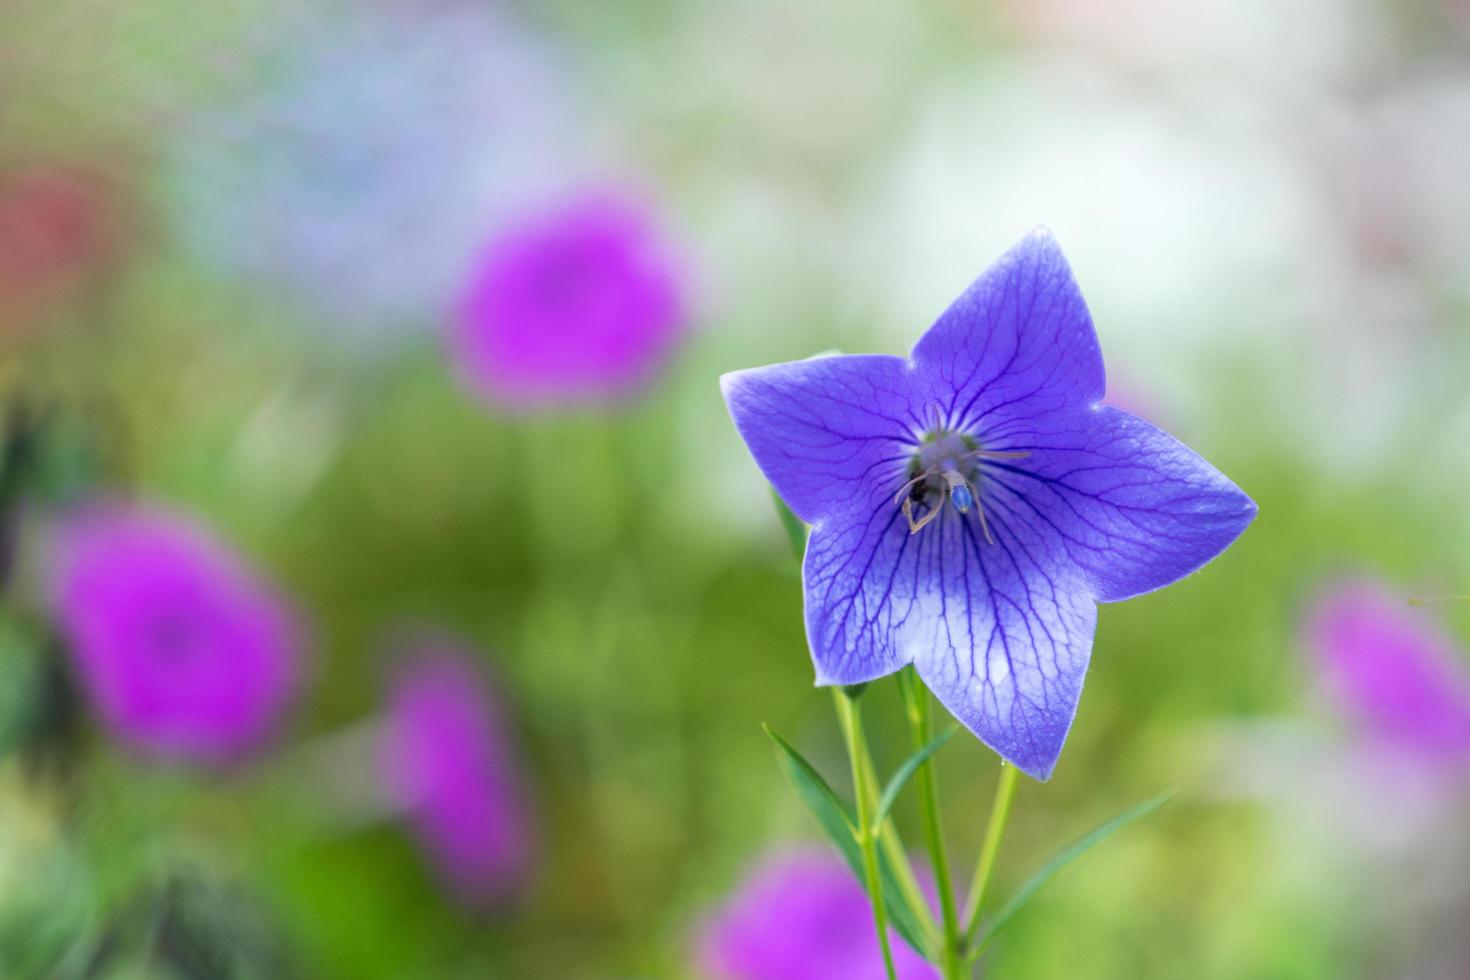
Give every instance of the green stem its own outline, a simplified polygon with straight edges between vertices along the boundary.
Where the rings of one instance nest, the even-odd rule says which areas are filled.
[[[914,874],[905,848],[891,816],[878,829],[879,841],[903,900],[923,930],[931,948],[937,940],[931,910]],[[772,496],[782,524],[787,533],[796,559],[800,563],[804,554],[807,535],[807,528],[784,504],[772,488]],[[863,746],[863,770],[867,786],[872,789],[868,797],[870,808],[876,809],[880,784],[861,729],[856,734]],[[846,726],[843,703],[848,699],[842,687],[835,686],[831,688],[839,720]]]
[[[932,946],[937,940],[937,933],[930,908],[909,862],[909,855],[890,815],[879,829],[879,843],[893,873],[893,878],[903,899],[923,929]],[[871,758],[866,758],[868,786],[876,788],[878,781],[871,765]],[[876,792],[870,799],[870,806],[877,808]]]
[[[930,908],[911,866],[908,852],[890,814],[878,830],[880,846],[892,872],[893,883],[897,885],[902,898],[923,930],[928,948],[937,948],[939,939]],[[869,790],[868,805],[873,811],[877,808],[879,782],[862,729],[855,733],[862,745],[863,765],[866,786]],[[846,694],[841,687],[831,687],[834,705],[845,734],[847,724],[844,705]]]
[[[1002,768],[979,860],[971,889],[965,917],[967,922],[964,946],[969,947],[973,942],[977,932],[986,891],[1008,820],[1017,781],[1018,771],[1015,767],[1002,762]]]
[[[862,851],[867,888],[872,905],[874,922],[889,980],[897,980],[889,940],[886,908],[884,902],[876,848],[877,832],[871,825],[872,805],[864,740],[861,736],[861,714],[857,698],[844,695],[839,700],[839,710],[851,765],[858,820],[858,842]]]
[[[943,929],[943,944],[939,963],[944,980],[963,980],[963,961],[958,918],[942,825],[935,764],[931,759],[923,764],[917,772],[926,838],[940,904]],[[914,680],[910,670],[899,673],[899,682],[903,693],[915,751],[924,747],[930,740],[930,704],[926,690]]]

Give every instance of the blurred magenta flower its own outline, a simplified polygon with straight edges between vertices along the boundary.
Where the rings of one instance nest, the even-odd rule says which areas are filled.
[[[861,886],[839,859],[825,850],[803,849],[778,852],[766,857],[732,897],[704,925],[697,940],[696,958],[701,977],[717,980],[882,980],[885,973],[869,902]],[[895,935],[891,941],[898,980],[926,980],[939,974]]]
[[[107,185],[97,174],[71,167],[34,166],[0,172],[0,335],[25,333],[61,299],[84,283],[87,276],[112,256],[118,246],[116,203]]]
[[[56,614],[82,684],[106,727],[119,739],[159,757],[207,763],[230,762],[258,745],[275,727],[297,687],[300,646],[297,625],[286,602],[213,535],[175,514],[108,504],[75,516],[59,529],[55,543],[53,592]]]
[[[1122,600],[1162,587],[1198,569],[1232,543],[1257,513],[1254,503],[1214,467],[1169,435],[1121,410],[1103,405],[1104,366],[1089,313],[1058,243],[1043,229],[1021,241],[950,306],[905,358],[887,355],[828,356],[726,374],[721,382],[732,419],[763,473],[793,512],[812,527],[804,563],[806,629],[819,684],[858,684],[912,665],[943,704],[1002,757],[1039,780],[1050,777],[1075,713],[1091,651],[1098,602]]]
[[[1322,594],[1308,612],[1304,636],[1326,688],[1344,713],[1360,725],[1364,733],[1379,743],[1427,762],[1462,763],[1470,760],[1470,671],[1455,644],[1424,615],[1408,606],[1406,599],[1380,583],[1364,580],[1338,582]]]
[[[195,256],[234,279],[283,289],[307,307],[328,338],[355,351],[373,351],[404,333],[429,331],[450,302],[487,230],[567,182],[579,156],[562,66],[554,44],[515,16],[509,5],[468,0],[390,0],[368,4],[327,4],[304,7],[279,23],[261,23],[258,48],[229,52],[244,78],[230,89],[241,98],[201,107],[174,136],[168,167],[174,224]]]
[[[535,845],[521,779],[499,705],[468,658],[446,641],[435,639],[423,644],[399,671],[392,685],[380,752],[380,771],[391,800],[406,812],[436,868],[459,897],[471,902],[494,901],[512,897],[525,883]]]
[[[451,352],[463,380],[474,393],[495,404],[514,405],[605,399],[632,392],[650,380],[684,327],[684,300],[678,266],[655,231],[652,215],[630,197],[606,192],[588,194],[532,217],[491,241],[479,258],[457,312],[450,339]]]

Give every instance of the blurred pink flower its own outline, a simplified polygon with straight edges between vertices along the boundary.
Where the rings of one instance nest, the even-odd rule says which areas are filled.
[[[56,304],[84,281],[87,272],[106,260],[116,247],[113,206],[106,185],[94,174],[71,168],[34,166],[0,173],[0,335],[25,333]]]
[[[766,857],[728,901],[704,925],[697,940],[696,959],[700,976],[720,980],[882,980],[885,972],[868,899],[860,884],[836,856],[825,850],[810,848],[780,851]],[[898,980],[927,980],[938,976],[934,969],[895,935],[890,938]]]
[[[1422,614],[1408,606],[1406,599],[1380,584],[1357,579],[1335,584],[1318,599],[1306,618],[1305,639],[1328,690],[1344,713],[1359,723],[1365,735],[1404,754],[1425,762],[1470,763],[1470,672],[1457,646]]]
[[[520,775],[498,703],[468,659],[445,640],[430,640],[400,670],[392,686],[379,760],[381,774],[392,801],[405,810],[430,858],[457,896],[472,903],[510,898],[525,884],[535,846]]]
[[[82,513],[62,526],[55,541],[53,597],[59,624],[84,688],[104,724],[119,739],[163,758],[212,763],[230,762],[261,742],[277,723],[298,685],[298,631],[288,604],[210,533],[173,513],[110,505]]]
[[[491,241],[480,257],[458,309],[448,344],[463,381],[473,392],[492,403],[510,405],[606,399],[634,391],[652,378],[685,325],[684,299],[678,266],[654,232],[652,216],[630,199],[616,194],[595,192],[539,214]]]

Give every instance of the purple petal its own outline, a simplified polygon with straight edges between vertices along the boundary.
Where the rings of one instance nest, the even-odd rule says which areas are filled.
[[[922,427],[923,399],[914,396],[911,367],[901,358],[885,355],[828,356],[729,373],[720,380],[731,417],[765,477],[797,516],[811,525],[895,492],[908,461],[908,448]]]
[[[927,586],[920,568],[926,565],[920,558],[927,545],[926,535],[911,535],[897,506],[886,489],[859,507],[850,507],[841,515],[813,526],[803,566],[806,631],[819,685],[863,683],[887,675],[910,663],[913,656],[901,645],[899,632],[914,614],[917,598]]]
[[[1067,261],[1048,230],[1038,228],[989,268],[939,318],[917,343],[912,356],[919,371],[932,381],[948,426],[968,430],[1006,418],[1034,418],[1066,408],[1088,406],[1102,399],[1105,388],[1103,361],[1091,319]]]
[[[995,448],[1029,452],[1023,460],[990,462],[985,468],[982,491],[985,506],[1012,523],[1029,526],[1080,568],[1098,601],[1118,601],[1163,587],[1200,568],[1230,545],[1256,515],[1256,504],[1220,472],[1175,438],[1119,409],[1103,406],[1088,410],[1050,415],[1044,420],[1003,424],[990,442]]]
[[[914,565],[918,573],[912,612],[899,630],[898,641],[931,691],[961,722],[1002,757],[1040,781],[1051,775],[1075,714],[1090,656],[1097,609],[1075,566],[1057,554],[1043,529],[992,509],[987,520],[994,544],[987,542],[977,520],[948,510],[934,525],[917,534]]]
[[[995,544],[987,543],[977,517],[946,509],[935,523],[913,535],[888,493],[877,493],[814,527],[804,566],[807,630],[819,684],[857,683],[882,677],[911,662],[946,707],[999,754],[1039,779],[1049,775],[1073,718],[1089,658],[1096,617],[1094,601],[1123,598],[1160,587],[1200,567],[1234,540],[1256,512],[1254,504],[1221,474],[1173,438],[1117,409],[1099,408],[1049,414],[1043,421],[1005,427],[1005,438],[989,442],[995,449],[1028,451],[1024,459],[987,461],[980,482],[981,504]]]
[[[1050,775],[1075,712],[1089,658],[1096,614],[1088,583],[1074,564],[1052,544],[1047,527],[994,510],[987,519],[996,543],[988,544],[975,514],[964,515],[947,508],[937,521],[913,535],[898,510],[886,496],[869,513],[854,512],[813,528],[804,567],[807,633],[820,684],[848,684],[877,679],[911,662],[940,701],[986,744],[1036,779]]]

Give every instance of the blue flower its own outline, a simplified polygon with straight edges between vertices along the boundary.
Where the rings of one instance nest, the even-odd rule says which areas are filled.
[[[289,31],[261,26],[263,45],[248,44],[220,56],[239,61],[240,82],[219,102],[206,102],[173,137],[164,172],[170,183],[171,217],[183,242],[204,264],[269,296],[283,291],[302,304],[335,349],[374,354],[387,343],[436,324],[470,271],[479,243],[528,208],[572,183],[583,166],[564,60],[558,47],[497,4],[466,0],[433,3],[372,3],[304,6]]]
[[[910,356],[836,355],[730,373],[721,382],[731,417],[761,470],[793,512],[812,527],[803,568],[806,629],[819,684],[854,684],[874,680],[911,664],[942,703],[988,746],[1035,779],[1050,777],[1074,716],[1091,652],[1098,603],[1122,600],[1165,586],[1203,566],[1232,543],[1256,514],[1256,505],[1220,472],[1176,439],[1126,412],[1102,404],[1105,371],[1091,318],[1061,250],[1047,230],[1036,230],[979,278],[919,340]]]

